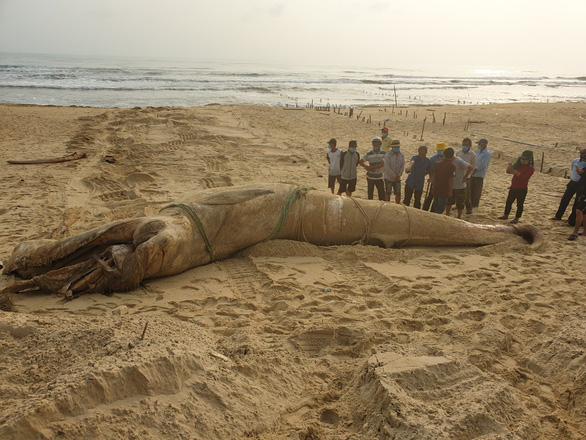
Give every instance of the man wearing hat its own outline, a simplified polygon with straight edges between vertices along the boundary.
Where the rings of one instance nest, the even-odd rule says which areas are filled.
[[[483,138],[478,141],[477,146],[478,150],[476,154],[476,167],[470,178],[471,194],[471,199],[472,207],[478,207],[482,192],[484,178],[488,169],[491,157],[491,153],[487,148],[488,140]]]
[[[389,134],[389,128],[385,126],[381,130],[381,134],[382,142],[381,149],[386,152],[389,152],[391,148],[390,145],[392,141],[388,134]]]
[[[354,140],[350,141],[348,150],[342,153],[340,157],[341,182],[338,195],[345,193],[349,198],[356,189],[357,175],[357,167],[360,160],[360,155],[357,151],[357,142]]]
[[[443,160],[443,153],[447,146],[446,142],[439,142],[436,146],[436,154],[430,158],[431,164],[430,163],[429,175],[430,175],[427,187],[424,203],[422,209],[428,211],[432,205],[434,198],[432,188],[433,190],[433,182],[435,174],[435,168],[438,163]]]
[[[374,188],[377,187],[378,197],[379,200],[385,200],[385,189],[383,177],[383,160],[385,156],[385,152],[381,150],[382,139],[379,136],[372,139],[373,149],[365,155],[363,157],[358,163],[367,170],[367,191],[368,199],[372,201],[374,194]],[[369,163],[369,165],[365,165],[365,161]]]
[[[341,180],[340,159],[342,151],[337,148],[337,142],[335,138],[333,138],[328,141],[328,150],[326,156],[329,165],[328,176],[328,186],[331,190],[332,194],[334,194],[336,180],[340,186]]]
[[[394,191],[396,204],[401,204],[401,177],[404,171],[405,165],[405,159],[403,154],[400,150],[400,140],[393,140],[391,143],[391,151],[385,155],[383,160],[384,164],[384,175],[386,191],[386,200],[390,202],[390,196]]]

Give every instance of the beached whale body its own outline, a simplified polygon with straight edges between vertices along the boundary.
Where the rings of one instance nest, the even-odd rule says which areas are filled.
[[[27,280],[8,285],[2,292],[17,292],[38,290],[71,296],[85,292],[107,292],[132,290],[144,279],[177,274],[190,268],[228,257],[245,248],[272,238],[300,240],[319,245],[342,245],[358,243],[388,247],[410,245],[487,245],[510,239],[512,235],[522,235],[534,248],[542,243],[541,233],[532,226],[497,226],[479,225],[395,204],[341,197],[318,191],[309,191],[285,184],[266,184],[212,189],[200,192],[182,203],[166,206],[156,216],[122,220],[61,240],[40,240],[25,242],[16,247],[2,273],[17,275]]]

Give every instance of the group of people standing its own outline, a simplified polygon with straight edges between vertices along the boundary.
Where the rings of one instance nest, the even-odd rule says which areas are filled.
[[[425,146],[418,147],[417,155],[412,156],[407,165],[399,140],[390,140],[387,127],[382,127],[381,136],[372,138],[372,149],[362,156],[357,150],[358,145],[355,140],[350,141],[346,152],[338,148],[336,139],[330,139],[327,146],[328,150],[326,157],[329,164],[328,187],[335,194],[336,181],[339,185],[337,194],[351,196],[356,189],[358,165],[366,169],[367,189],[367,198],[372,200],[376,189],[379,200],[390,201],[393,194],[395,203],[401,203],[403,174],[408,174],[405,182],[403,204],[409,206],[412,198],[414,208],[428,210],[441,214],[445,212],[449,216],[454,203],[460,219],[465,207],[467,214],[471,214],[474,207],[478,207],[481,196],[484,178],[490,162],[491,154],[487,147],[488,143],[487,139],[480,139],[477,143],[478,152],[471,151],[472,141],[466,137],[462,142],[462,148],[457,153],[444,142],[439,142],[436,146],[436,153],[431,157],[427,157],[429,149]],[[425,177],[429,176],[426,188]]]
[[[402,195],[401,180],[404,173],[408,174],[405,182],[403,204],[409,207],[412,198],[414,208],[450,215],[452,207],[456,206],[457,218],[461,218],[465,208],[467,214],[472,214],[472,209],[479,206],[484,181],[491,159],[487,138],[477,140],[477,152],[472,151],[472,141],[468,138],[463,139],[460,149],[456,152],[444,142],[437,143],[435,154],[429,158],[427,146],[420,146],[416,155],[411,157],[407,165],[399,140],[391,140],[388,135],[388,127],[382,127],[381,136],[372,138],[372,149],[361,157],[356,140],[350,141],[346,152],[338,148],[336,139],[330,139],[327,146],[327,160],[329,164],[328,188],[335,194],[336,181],[339,185],[337,194],[350,196],[356,190],[358,165],[366,169],[368,199],[372,200],[376,189],[379,200],[390,201],[393,194],[395,203],[400,204]],[[586,149],[582,149],[579,157],[572,161],[570,179],[553,220],[561,220],[572,197],[576,197],[568,223],[575,227],[568,240],[577,240],[580,225],[584,226],[586,235],[586,161]],[[534,173],[534,159],[532,150],[525,150],[514,163],[507,164],[506,172],[512,176],[503,214],[498,219],[507,221],[516,201],[516,215],[508,222],[516,224],[522,216],[530,178]]]

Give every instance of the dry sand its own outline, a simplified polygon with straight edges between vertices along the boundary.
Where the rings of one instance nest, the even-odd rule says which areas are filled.
[[[54,295],[13,295],[16,312],[0,312],[0,439],[60,438],[197,439],[581,439],[586,438],[585,237],[568,242],[569,227],[551,220],[567,181],[563,177],[578,147],[586,147],[586,104],[515,104],[503,105],[410,108],[392,114],[391,109],[364,109],[361,115],[372,123],[328,112],[240,106],[211,106],[196,108],[99,109],[20,106],[0,106],[0,258],[6,259],[19,241],[38,238],[61,238],[116,219],[153,214],[187,190],[257,182],[297,183],[326,191],[325,142],[334,135],[342,147],[355,138],[364,154],[384,119],[391,117],[391,137],[400,139],[406,156],[414,155],[419,144],[433,146],[440,140],[458,148],[463,137],[488,137],[493,155],[480,208],[465,219],[479,223],[499,223],[510,178],[504,171],[506,163],[528,147],[503,138],[551,147],[534,149],[538,171],[545,152],[544,172],[533,176],[522,221],[544,231],[547,243],[535,252],[517,241],[479,248],[420,248],[384,249],[362,246],[318,247],[304,243],[276,241],[255,246],[230,259],[197,268],[173,277],[150,280],[134,291],[106,296],[92,293],[67,302]],[[61,156],[75,151],[88,153],[88,159],[52,165],[6,165],[6,160]],[[365,198],[366,181],[361,171],[356,196]],[[14,278],[1,276],[0,289]],[[424,142],[418,141],[425,116]],[[113,155],[115,164],[102,160]]]

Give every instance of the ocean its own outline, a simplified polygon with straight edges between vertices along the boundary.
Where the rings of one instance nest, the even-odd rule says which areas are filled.
[[[250,104],[274,106],[327,106],[356,107],[369,105],[382,106],[474,104],[524,102],[586,102],[586,78],[558,75],[545,75],[535,72],[489,69],[449,72],[431,72],[413,69],[308,66],[226,62],[200,62],[180,60],[134,59],[64,56],[10,54],[0,54],[0,103],[103,107],[198,106],[210,104]]]

